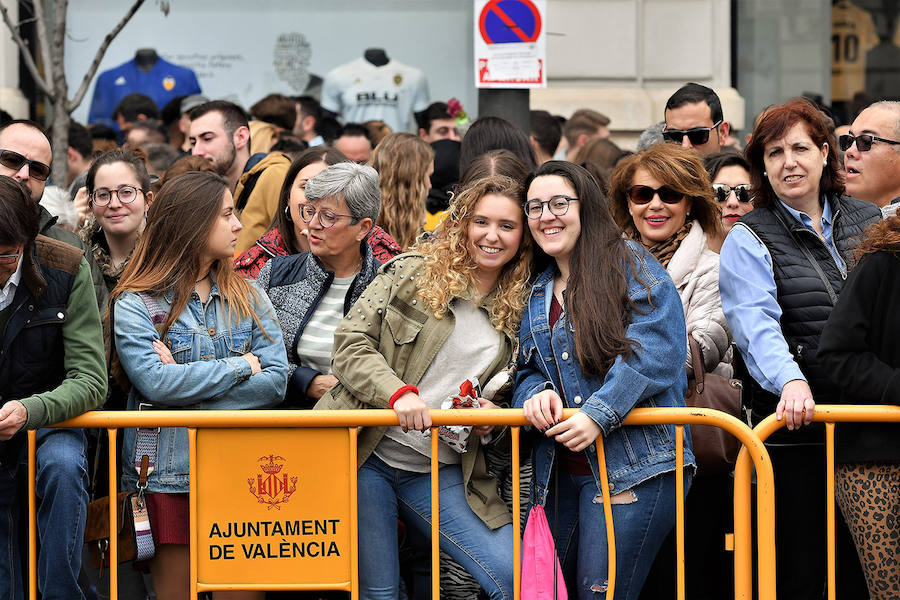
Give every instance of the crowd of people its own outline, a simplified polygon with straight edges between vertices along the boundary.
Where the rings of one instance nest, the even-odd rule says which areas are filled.
[[[786,426],[766,442],[775,470],[778,598],[821,598],[826,585],[824,433],[811,421],[819,404],[900,404],[893,273],[900,270],[900,102],[879,101],[861,111],[839,137],[827,108],[801,97],[764,109],[741,150],[714,90],[689,82],[668,99],[662,121],[643,134],[634,153],[611,142],[609,118],[585,108],[564,119],[536,109],[528,133],[501,117],[459,118],[441,101],[416,114],[418,133],[393,132],[381,122],[337,124],[309,97],[268,96],[246,111],[230,102],[189,95],[161,111],[145,98],[126,97],[114,113],[120,132],[71,124],[68,181],[47,186],[54,149],[39,124],[17,119],[0,124],[0,532],[9,552],[0,553],[0,596],[20,600],[25,592],[22,495],[27,482],[25,430],[37,429],[38,587],[44,599],[97,597],[81,559],[87,504],[106,489],[97,483],[102,443],[84,430],[46,427],[93,409],[391,409],[399,425],[363,428],[358,439],[359,596],[367,599],[428,598],[431,414],[470,382],[475,408],[521,408],[531,457],[522,461],[525,507],[546,504],[569,597],[606,597],[608,554],[596,440],[602,436],[616,544],[616,595],[623,599],[674,597],[676,427],[663,425],[622,426],[633,408],[684,406],[696,368],[743,382],[745,415],[753,426],[774,413]],[[461,443],[439,440],[442,598],[513,598],[513,533],[509,437],[500,428],[478,426]],[[896,520],[900,517],[900,443],[896,424],[840,424],[837,459],[839,595],[895,599],[900,593]],[[183,428],[125,430],[121,443],[120,490],[142,490],[156,552],[134,564],[135,599],[145,595],[138,572],[148,573],[157,598],[187,598],[189,579],[188,436]],[[723,542],[732,525],[732,475],[698,470],[688,427],[683,432],[688,598],[726,598],[733,592],[731,558]],[[266,592],[214,592],[213,598],[262,599]],[[581,409],[564,420],[563,408]]]

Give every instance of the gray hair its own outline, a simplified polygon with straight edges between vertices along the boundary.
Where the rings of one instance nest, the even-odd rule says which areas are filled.
[[[379,184],[379,176],[375,169],[369,166],[361,165],[351,162],[341,162],[326,168],[307,182],[305,190],[307,200],[312,201],[332,197],[338,197],[343,198],[355,223],[365,218],[371,219],[373,223],[377,220],[381,206],[381,196]]]
[[[873,103],[866,108],[866,110],[870,108],[880,108],[892,111],[896,120],[893,129],[894,133],[893,134],[894,139],[900,139],[900,102],[889,100],[882,100]],[[895,145],[893,147],[896,151],[900,151],[899,147]]]
[[[640,135],[637,145],[637,151],[639,152],[645,150],[658,143],[665,142],[662,133],[665,127],[665,121],[650,125]]]

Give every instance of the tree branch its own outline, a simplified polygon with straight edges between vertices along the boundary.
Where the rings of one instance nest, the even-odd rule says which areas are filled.
[[[19,48],[23,59],[37,86],[45,95],[51,96],[52,93],[49,86],[42,76],[31,54],[31,52],[24,40],[21,36],[16,25],[12,23],[10,16],[7,9],[4,4],[0,1],[0,13],[10,33],[13,40]]]
[[[38,44],[38,49],[46,76],[46,81],[49,82],[51,87],[53,86],[55,70],[51,59],[50,44],[48,40],[48,26],[44,10],[43,0],[33,0],[34,13],[36,21],[35,29],[36,28]]]
[[[146,0],[135,0],[131,7],[118,23],[114,29],[107,34],[97,51],[89,69],[86,73],[78,90],[74,97],[67,104],[69,112],[75,110],[82,101],[107,49],[111,43]]]

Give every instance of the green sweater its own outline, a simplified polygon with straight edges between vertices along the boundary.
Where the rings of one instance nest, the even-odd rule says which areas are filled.
[[[67,377],[54,389],[20,399],[27,411],[26,429],[34,429],[60,422],[101,406],[106,395],[107,383],[103,335],[97,301],[92,283],[91,270],[83,256],[67,303],[67,319],[62,328],[64,347],[64,357],[48,357],[48,361],[63,359]]]

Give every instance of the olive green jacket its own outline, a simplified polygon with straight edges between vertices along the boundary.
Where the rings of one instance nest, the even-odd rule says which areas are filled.
[[[339,381],[316,405],[314,409],[342,409],[389,408],[390,397],[404,385],[417,385],[454,328],[455,318],[450,311],[440,320],[417,297],[416,278],[423,270],[424,261],[420,255],[404,254],[383,265],[376,277],[349,312],[335,332],[332,371]],[[469,438],[468,451],[461,456],[461,464],[468,503],[475,514],[491,528],[496,528],[512,521],[508,509],[498,496],[496,479],[488,474],[479,436],[473,435]],[[384,435],[387,427],[367,427],[361,431],[358,441],[358,467],[367,460]],[[508,335],[502,335],[499,354],[478,381],[485,382],[508,365],[512,358],[514,343]],[[489,295],[483,302],[488,308],[493,298]]]

